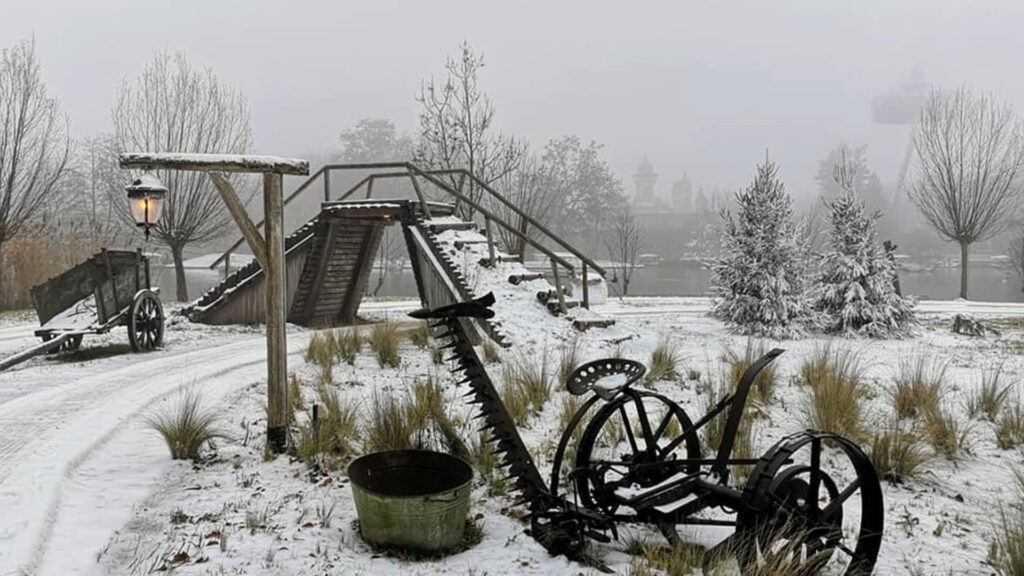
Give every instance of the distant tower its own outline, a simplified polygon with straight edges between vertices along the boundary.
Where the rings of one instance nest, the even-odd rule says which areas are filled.
[[[634,205],[640,207],[647,207],[656,205],[655,187],[658,177],[646,155],[638,167],[637,172],[633,175],[635,188]]]
[[[693,211],[692,184],[685,171],[683,178],[677,181],[673,184],[671,197],[672,201],[672,209],[674,212],[689,213]]]

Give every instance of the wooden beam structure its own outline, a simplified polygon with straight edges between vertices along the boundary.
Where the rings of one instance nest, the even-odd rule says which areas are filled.
[[[145,153],[123,153],[119,159],[122,169],[202,171],[209,173],[228,209],[263,268],[265,277],[267,353],[268,375],[267,446],[274,453],[284,452],[287,448],[288,408],[286,325],[287,308],[285,282],[283,200],[283,175],[309,175],[308,161],[268,156],[171,153]],[[231,186],[221,174],[226,172],[257,173],[263,174],[265,238],[261,238],[258,230],[248,217],[244,206]]]

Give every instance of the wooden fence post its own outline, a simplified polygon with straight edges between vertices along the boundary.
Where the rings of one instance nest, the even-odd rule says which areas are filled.
[[[590,309],[589,300],[589,287],[588,268],[586,262],[581,260],[582,286],[582,290],[583,308]]]
[[[551,265],[555,282],[555,290],[558,297],[559,305],[560,309],[563,314],[567,312],[567,309],[565,305],[565,300],[561,284],[557,263],[552,258]]]
[[[282,174],[264,172],[265,240],[267,257],[267,265],[265,269],[265,287],[267,318],[268,406],[267,446],[275,453],[283,453],[287,447],[288,407],[287,358],[285,324],[286,320],[286,297],[282,179]]]

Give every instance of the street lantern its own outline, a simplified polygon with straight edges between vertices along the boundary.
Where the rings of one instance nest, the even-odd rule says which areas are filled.
[[[136,225],[144,228],[145,234],[148,240],[150,233],[150,227],[158,222],[161,216],[164,198],[168,190],[157,177],[147,173],[141,176],[126,187],[131,212]]]

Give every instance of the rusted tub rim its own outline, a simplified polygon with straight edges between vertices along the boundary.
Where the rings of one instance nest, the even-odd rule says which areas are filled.
[[[401,449],[380,451],[362,455],[350,462],[346,469],[347,476],[351,482],[364,492],[373,496],[386,499],[421,499],[451,492],[456,492],[467,487],[472,483],[474,475],[473,468],[470,464],[461,458],[447,453],[437,451],[417,449]],[[426,491],[421,493],[408,495],[395,495],[377,491],[367,487],[365,482],[360,480],[366,476],[358,473],[353,474],[353,467],[362,460],[373,458],[383,458],[388,454],[397,454],[403,453],[415,456],[428,456],[449,460],[452,464],[452,471],[460,477],[464,476],[465,480],[437,491]]]

